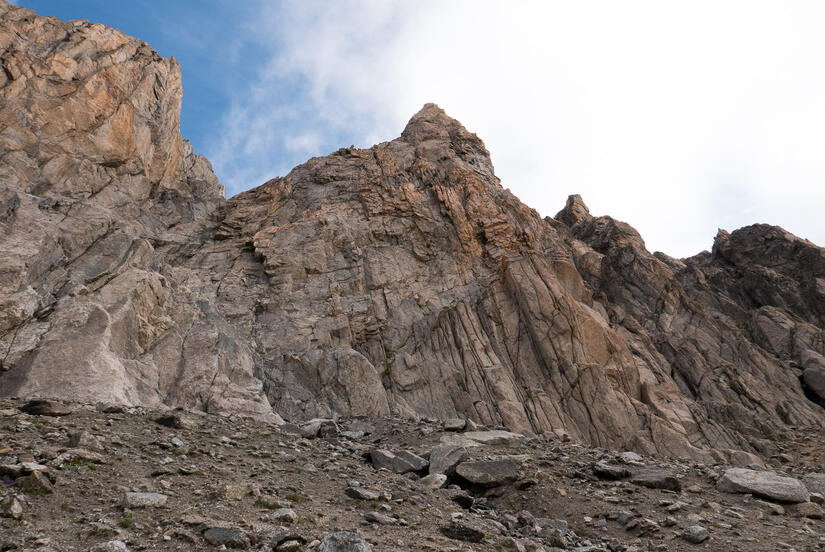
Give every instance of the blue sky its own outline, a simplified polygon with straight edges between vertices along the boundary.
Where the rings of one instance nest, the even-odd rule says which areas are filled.
[[[696,0],[687,3],[655,0],[524,0],[517,2],[482,0],[213,0],[187,1],[18,0],[40,14],[105,23],[145,40],[163,56],[176,56],[183,70],[182,134],[209,158],[230,195],[260,184],[308,159],[353,144],[362,148],[398,136],[408,120],[424,103],[435,102],[485,141],[503,185],[543,215],[555,215],[570,193],[580,193],[595,215],[609,214],[638,228],[649,248],[682,257],[710,248],[717,228],[733,229],[757,222],[775,224],[825,246],[825,32],[825,4],[819,0]]]

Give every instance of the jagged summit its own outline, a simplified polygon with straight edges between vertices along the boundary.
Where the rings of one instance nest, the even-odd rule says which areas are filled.
[[[558,220],[571,227],[580,222],[588,220],[592,218],[588,208],[579,194],[569,195],[564,208],[554,217]]]
[[[822,427],[825,392],[825,252],[790,234],[755,226],[717,238],[713,252],[680,261],[650,254],[632,226],[606,216],[592,217],[580,196],[571,196],[556,219],[543,219],[500,185],[483,142],[433,103],[423,106],[397,139],[366,149],[349,148],[307,161],[283,177],[224,201],[207,161],[193,153],[179,135],[180,76],[175,64],[158,57],[141,42],[100,26],[38,17],[23,9],[0,3],[0,54],[5,71],[0,77],[0,148],[0,396],[47,396],[138,405],[182,407],[216,413],[297,420],[321,416],[465,418],[534,435],[563,435],[593,445],[711,461],[722,459],[748,464],[794,427]]]

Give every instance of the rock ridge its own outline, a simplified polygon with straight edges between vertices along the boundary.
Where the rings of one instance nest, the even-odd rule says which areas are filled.
[[[145,43],[102,25],[45,18],[0,0],[0,121],[0,344],[0,396],[53,397],[79,401],[190,408],[211,413],[293,421],[340,416],[460,419],[524,433],[564,436],[593,446],[747,465],[772,452],[792,428],[823,427],[825,391],[825,250],[773,226],[757,225],[718,235],[711,251],[681,260],[648,251],[639,233],[625,222],[591,214],[580,196],[571,196],[555,218],[543,218],[502,187],[483,141],[434,104],[425,104],[396,139],[366,149],[348,148],[306,162],[285,175],[228,199],[206,159],[195,154],[179,134],[181,83],[178,62],[158,57]]]

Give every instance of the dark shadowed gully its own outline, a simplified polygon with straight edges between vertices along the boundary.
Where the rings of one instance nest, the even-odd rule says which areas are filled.
[[[648,252],[640,235],[627,223],[591,215],[580,196],[572,196],[555,218],[542,218],[501,186],[482,141],[432,103],[413,116],[399,138],[366,149],[344,148],[228,200],[209,163],[178,134],[182,76],[177,61],[161,58],[146,44],[103,25],[41,17],[0,0],[0,396],[7,399],[0,418],[2,549],[79,550],[99,540],[103,550],[253,548],[262,550],[483,549],[670,550],[708,546],[734,551],[818,548],[823,485],[818,443],[825,417],[825,250],[778,227],[756,225],[717,235],[711,251],[684,260]]]

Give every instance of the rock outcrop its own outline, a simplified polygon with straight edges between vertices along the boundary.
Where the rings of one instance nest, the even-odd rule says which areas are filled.
[[[167,405],[214,412],[299,420],[337,415],[460,418],[525,433],[566,435],[593,445],[709,460],[719,457],[748,466],[791,427],[822,426],[825,391],[825,251],[778,228],[760,225],[718,235],[712,252],[681,260],[648,252],[640,235],[626,223],[591,215],[581,198],[573,195],[556,218],[542,218],[501,186],[482,141],[432,103],[413,117],[398,139],[365,149],[347,148],[296,167],[291,173],[227,200],[206,159],[195,155],[179,135],[180,73],[176,62],[159,58],[148,46],[117,31],[84,22],[64,23],[0,2],[0,54],[5,71],[0,81],[0,252],[0,395],[53,397],[154,406]]]

